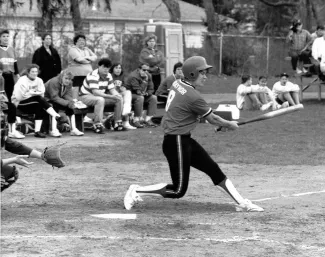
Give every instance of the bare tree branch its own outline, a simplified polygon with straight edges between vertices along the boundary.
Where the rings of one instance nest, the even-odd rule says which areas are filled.
[[[300,4],[298,3],[289,2],[283,1],[279,1],[275,3],[274,2],[270,2],[266,0],[258,0],[261,2],[265,4],[266,5],[274,7],[281,7],[286,6],[291,7],[289,6],[294,7],[296,7]]]

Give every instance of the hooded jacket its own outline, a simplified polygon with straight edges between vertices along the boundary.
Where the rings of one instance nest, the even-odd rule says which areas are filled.
[[[126,89],[130,90],[133,94],[143,95],[147,92],[149,96],[153,94],[154,90],[154,85],[152,81],[152,75],[147,72],[146,71],[147,77],[141,77],[140,74],[139,69],[135,69],[127,78],[125,84]]]

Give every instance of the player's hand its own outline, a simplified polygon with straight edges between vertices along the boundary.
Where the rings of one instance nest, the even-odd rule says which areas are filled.
[[[215,128],[215,132],[220,132],[218,131],[224,132],[236,130],[239,126],[238,127],[238,122],[236,121],[228,121],[228,124],[223,126],[220,126]]]
[[[16,159],[13,161],[17,164],[25,167],[28,167],[33,164],[33,162],[29,162],[23,159],[23,158],[27,158],[30,156],[26,155],[19,155],[13,158]]]

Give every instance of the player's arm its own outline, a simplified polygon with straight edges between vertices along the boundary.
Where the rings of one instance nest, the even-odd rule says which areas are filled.
[[[206,120],[211,124],[219,127],[223,127],[228,129],[231,130],[236,130],[238,128],[237,121],[229,121],[224,119],[217,115],[212,112],[207,116],[206,115]]]

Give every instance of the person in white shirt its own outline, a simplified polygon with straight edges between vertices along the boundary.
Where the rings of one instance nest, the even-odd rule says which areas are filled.
[[[276,102],[272,92],[266,85],[266,77],[262,76],[259,79],[260,85],[252,85],[252,77],[249,75],[243,75],[242,78],[242,84],[238,85],[236,96],[237,108],[241,110],[260,110],[264,111],[270,108],[275,109],[279,108]]]
[[[317,74],[320,74],[321,68],[320,70],[321,63],[325,63],[325,58],[322,58],[322,56],[325,56],[325,30],[324,26],[318,26],[318,35],[321,35],[314,40],[312,47],[312,61],[315,66],[315,70]],[[325,65],[321,65],[323,66],[323,72],[325,72]]]
[[[276,100],[279,104],[283,104],[284,102],[288,102],[290,106],[296,105],[300,104],[299,96],[299,92],[300,90],[299,85],[295,84],[294,84],[288,80],[288,76],[289,77],[287,73],[282,73],[280,76],[280,81],[276,82],[273,86],[272,90],[274,94]]]

